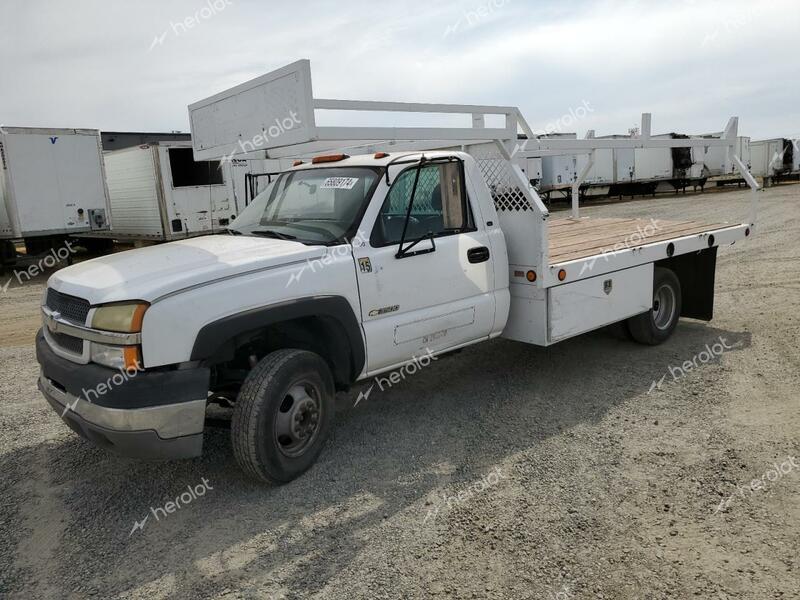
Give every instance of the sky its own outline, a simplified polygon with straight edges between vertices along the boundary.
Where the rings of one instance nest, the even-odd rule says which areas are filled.
[[[592,128],[598,135],[626,133],[639,123],[641,112],[653,113],[653,133],[676,132],[695,134],[722,131],[729,116],[740,116],[739,133],[756,139],[800,136],[800,0],[704,2],[700,0],[644,1],[525,1],[521,0],[391,1],[176,0],[172,1],[71,0],[2,0],[0,7],[0,125],[95,128],[108,131],[189,131],[188,104],[304,57],[311,60],[315,98],[505,105],[518,106],[533,128],[583,133]],[[582,106],[579,119],[564,119]]]

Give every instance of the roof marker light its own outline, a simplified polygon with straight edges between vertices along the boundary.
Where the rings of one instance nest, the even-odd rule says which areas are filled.
[[[312,164],[318,164],[322,163],[337,162],[349,158],[349,155],[345,154],[334,154],[332,155],[327,155],[317,156],[312,159]]]

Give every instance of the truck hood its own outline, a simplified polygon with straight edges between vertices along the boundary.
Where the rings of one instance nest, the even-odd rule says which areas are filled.
[[[162,296],[190,287],[254,271],[276,268],[323,257],[327,251],[326,246],[307,246],[298,242],[246,236],[210,235],[122,252],[94,259],[64,268],[51,276],[47,285],[63,293],[87,299],[92,305],[125,300],[143,300],[151,302]]]

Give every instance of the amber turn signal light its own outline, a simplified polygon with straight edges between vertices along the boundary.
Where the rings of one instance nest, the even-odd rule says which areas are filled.
[[[560,269],[557,276],[559,281],[564,281],[566,278],[567,274],[565,270],[564,269]]]
[[[537,278],[536,272],[532,270],[528,270],[526,274],[526,277],[529,282],[535,282]]]
[[[316,164],[334,162],[340,161],[350,157],[349,155],[343,154],[334,154],[332,155],[327,155],[317,156],[312,159],[312,164]]]

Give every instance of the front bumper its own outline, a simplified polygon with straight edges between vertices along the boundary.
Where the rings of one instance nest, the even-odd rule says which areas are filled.
[[[96,365],[80,365],[57,356],[50,348],[40,331],[36,341],[37,358],[42,368],[38,386],[50,405],[72,430],[96,445],[127,457],[160,459],[193,457],[201,455],[209,374],[208,369],[190,369],[169,371],[139,372],[125,377],[124,373]]]

